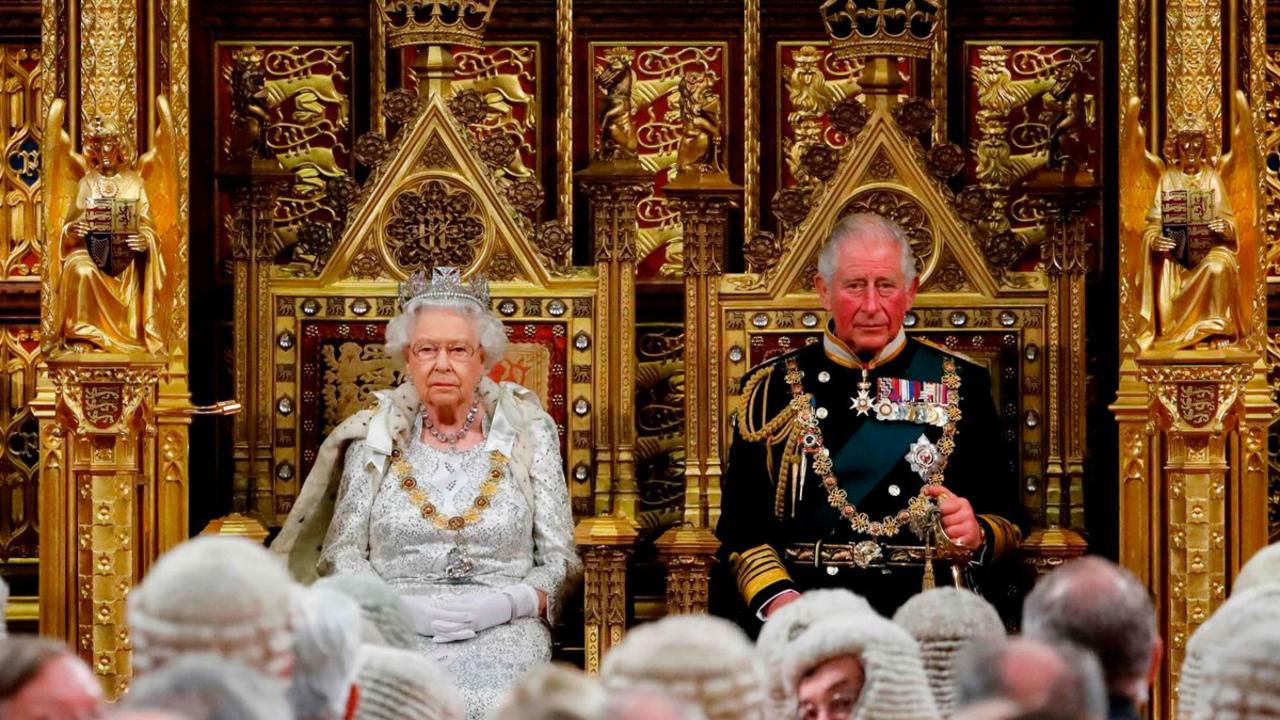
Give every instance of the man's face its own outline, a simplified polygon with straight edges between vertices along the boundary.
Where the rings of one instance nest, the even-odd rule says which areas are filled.
[[[919,279],[908,282],[904,278],[900,250],[892,240],[877,240],[864,243],[846,243],[840,247],[830,283],[818,275],[814,282],[823,306],[833,319],[836,336],[857,353],[878,353],[899,333],[906,313],[913,303]]]
[[[801,680],[797,689],[798,708],[796,720],[847,720],[852,716],[863,687],[865,678],[863,668],[858,657],[850,655],[828,660]]]
[[[109,136],[87,143],[86,156],[90,165],[95,168],[103,175],[112,176],[118,171],[121,160],[121,150],[118,139]]]
[[[9,702],[5,716],[6,720],[44,720],[48,718],[61,718],[67,720],[95,720],[104,716],[104,696],[102,688],[84,663],[72,655],[61,655],[45,664],[39,671]]]

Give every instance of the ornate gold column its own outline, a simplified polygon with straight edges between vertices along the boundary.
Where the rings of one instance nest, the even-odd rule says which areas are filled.
[[[1037,571],[1042,574],[1083,553],[1088,547],[1081,533],[1084,529],[1083,472],[1086,403],[1085,398],[1085,274],[1089,268],[1085,211],[1095,205],[1099,189],[1089,171],[1044,168],[1033,175],[1023,186],[1040,207],[1046,220],[1046,235],[1041,250],[1049,286],[1047,315],[1049,340],[1046,344],[1048,404],[1046,436],[1048,440],[1044,518],[1045,527],[1036,530],[1023,544],[1023,550]]]
[[[596,399],[595,414],[599,421],[596,432],[595,509],[597,513],[614,512],[635,519],[638,494],[634,471],[635,267],[636,260],[637,206],[646,193],[646,186],[651,176],[634,160],[610,161],[596,160],[586,169],[577,173],[576,178],[589,197],[598,288],[596,302],[600,330],[595,347]]]
[[[603,657],[611,647],[621,642],[626,629],[628,610],[626,571],[638,534],[630,518],[611,515],[588,518],[575,528],[575,542],[584,561],[584,670],[593,676],[599,673]]]
[[[706,611],[708,576],[719,543],[713,532],[720,508],[722,467],[721,456],[721,409],[718,400],[722,350],[719,293],[727,231],[728,211],[739,204],[743,191],[721,171],[716,173],[682,172],[664,190],[682,216],[684,244],[684,359],[685,489],[683,524],[670,529],[656,542],[667,571],[667,613],[690,613]]]
[[[187,388],[188,116],[187,6],[185,1],[45,0],[42,10],[42,64],[48,72],[43,101],[47,121],[41,173],[43,189],[42,338],[44,358],[32,411],[40,422],[40,634],[69,641],[114,698],[126,689],[131,672],[125,597],[159,554],[187,537],[187,433],[193,409]],[[113,242],[126,232],[147,251],[130,248],[117,264],[86,257],[70,240],[69,223],[82,221]],[[83,170],[81,129],[95,126],[95,143],[118,137],[122,150],[117,174],[90,177]],[[103,229],[73,204],[79,190],[114,210],[148,195],[150,216]],[[98,303],[86,304],[64,284],[73,281],[93,287]],[[140,49],[138,27],[146,24],[150,44]],[[113,243],[112,255],[126,251]],[[138,150],[149,151],[135,163]]]
[[[1120,558],[1151,588],[1167,653],[1153,691],[1150,712],[1156,718],[1176,715],[1178,677],[1188,638],[1222,602],[1240,565],[1266,541],[1266,426],[1274,411],[1265,382],[1265,292],[1260,205],[1261,161],[1254,131],[1262,126],[1260,81],[1265,39],[1262,0],[1122,0],[1121,7],[1120,278],[1120,384],[1114,405],[1120,436]],[[1179,234],[1174,191],[1201,192],[1198,177],[1220,185],[1222,198],[1207,220],[1229,219],[1205,236],[1225,271],[1214,275],[1215,265],[1192,255],[1175,257],[1154,243]],[[1196,123],[1204,125],[1204,154],[1200,166],[1182,170],[1196,149],[1183,143],[1197,134]],[[1216,303],[1193,303],[1181,295],[1189,287]],[[1160,108],[1155,88],[1163,77],[1168,105]],[[1150,151],[1164,145],[1172,151],[1162,159]],[[1186,233],[1204,219],[1188,218]],[[1230,144],[1222,144],[1223,130],[1229,130]]]

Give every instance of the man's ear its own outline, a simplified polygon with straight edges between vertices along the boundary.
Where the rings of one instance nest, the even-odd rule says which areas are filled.
[[[830,295],[830,288],[821,273],[815,273],[814,278],[814,287],[823,308],[830,313],[832,306]]]
[[[1163,652],[1164,648],[1162,637],[1157,633],[1154,639],[1150,664],[1147,675],[1147,687],[1149,688],[1153,686],[1162,663]]]
[[[350,689],[344,716],[344,720],[353,720],[359,704],[360,696],[359,686],[353,682]]]

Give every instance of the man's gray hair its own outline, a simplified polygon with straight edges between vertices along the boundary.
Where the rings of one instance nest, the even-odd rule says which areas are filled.
[[[917,275],[915,256],[906,234],[900,226],[878,214],[860,213],[844,217],[833,226],[819,254],[817,266],[819,274],[829,283],[835,274],[837,260],[840,252],[847,244],[861,246],[874,242],[880,243],[888,242],[896,245],[901,253],[901,265],[904,282],[909,285]]]
[[[290,720],[295,717],[285,697],[284,681],[237,663],[212,655],[197,654],[178,658],[161,669],[136,679],[119,707],[125,711],[161,711],[175,714],[187,720]]]
[[[1201,688],[1196,698],[1192,717],[1219,720],[1246,720],[1250,718],[1269,718],[1280,717],[1280,628],[1261,626],[1235,636],[1210,659]]]
[[[299,594],[294,609],[294,666],[288,697],[298,720],[340,720],[344,717],[351,689],[356,679],[362,620],[359,607],[354,600],[335,591],[322,588],[309,588]]]
[[[973,639],[987,637],[1001,638],[1007,633],[995,608],[984,598],[972,591],[953,587],[939,587],[916,594],[900,607],[892,620],[905,629],[919,644],[921,658],[940,713],[945,717],[950,715],[956,703],[954,695],[955,659],[957,653]]]
[[[576,669],[554,664],[547,664],[535,668],[520,678],[510,690],[492,716],[494,720],[606,720],[607,694],[600,682]]]
[[[385,352],[394,359],[407,360],[406,352],[411,342],[411,338],[419,313],[429,311],[447,311],[461,316],[472,322],[475,328],[482,353],[485,371],[491,369],[504,358],[508,342],[503,323],[490,310],[481,308],[477,303],[462,299],[447,299],[420,297],[409,301],[398,315],[388,322],[385,333]]]
[[[379,577],[371,573],[328,575],[317,580],[312,586],[338,592],[352,599],[359,605],[365,621],[378,635],[371,640],[396,648],[411,649],[416,647],[418,637],[413,627],[409,611],[399,594]],[[366,637],[364,641],[369,642],[371,638]]]
[[[1101,661],[1105,678],[1111,691],[1128,692],[1136,681],[1145,681],[1157,640],[1154,607],[1147,590],[1130,571],[1100,557],[1090,556],[1068,562],[1039,581],[1023,603],[1023,631],[1025,635],[1051,642],[1069,642],[1092,651]]]
[[[1107,696],[1100,663],[1093,654],[1082,648],[1066,643],[1046,643],[1035,639],[987,636],[974,639],[956,655],[954,666],[955,712],[982,702],[1007,700],[1017,704],[1023,713],[1048,720],[1078,720],[1082,718],[1105,718],[1107,714]],[[1026,698],[1018,697],[1008,671],[1022,669],[1037,678],[1045,688],[1044,702],[1038,707],[1028,707]],[[1059,668],[1056,674],[1049,672],[1042,662],[1050,655],[1056,658]]]
[[[70,654],[69,648],[61,643],[51,639],[28,636],[16,636],[0,640],[0,717],[4,716],[4,704],[39,674],[46,664],[59,657]]]

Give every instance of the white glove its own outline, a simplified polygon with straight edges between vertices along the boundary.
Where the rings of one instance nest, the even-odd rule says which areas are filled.
[[[441,643],[471,639],[481,631],[510,622],[515,619],[536,616],[539,602],[537,591],[527,584],[516,584],[494,591],[464,595],[442,600],[439,606],[440,610],[460,619],[442,618],[432,621],[431,628],[434,642]]]
[[[437,634],[432,625],[439,622],[450,623],[459,623],[465,620],[465,614],[444,608],[447,598],[433,598],[418,596],[406,595],[401,597],[409,610],[413,623],[414,631],[421,635],[430,636]]]

